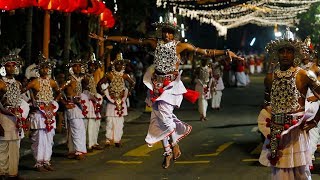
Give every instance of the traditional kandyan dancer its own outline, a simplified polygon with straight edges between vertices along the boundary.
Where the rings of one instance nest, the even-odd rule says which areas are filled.
[[[316,62],[313,62],[314,58],[314,53],[313,55],[312,49],[310,49],[311,40],[308,36],[304,42],[306,45],[306,47],[303,54],[304,56],[302,59],[300,67],[307,71],[313,72],[316,77],[317,75],[318,81],[320,78],[320,70]],[[318,145],[320,142],[320,125],[318,122],[318,125],[310,130],[309,133],[312,159],[315,160],[315,156],[314,155]],[[319,100],[313,93],[310,88],[309,88],[307,92],[305,106],[309,111],[311,114],[313,111],[313,116],[315,116],[317,111],[318,111],[320,101]]]
[[[211,67],[209,67],[208,59],[205,59],[201,61],[201,65],[196,71],[196,83],[195,90],[199,92],[200,94],[198,101],[198,110],[200,114],[200,121],[205,121],[207,120],[206,116],[208,104],[208,99],[211,99],[211,95],[212,77],[212,71]]]
[[[320,92],[320,84],[313,72],[304,70],[299,67],[302,56],[302,51],[305,45],[301,41],[294,39],[293,34],[288,29],[283,38],[279,39],[268,44],[266,48],[270,58],[278,60],[280,66],[272,73],[266,75],[265,82],[265,109],[264,117],[268,116],[271,118],[265,118],[266,125],[265,130],[261,130],[266,134],[266,139],[259,159],[260,163],[266,166],[271,166],[272,174],[272,179],[311,179],[311,174],[309,168],[312,164],[308,132],[312,128],[316,126],[320,119],[320,113],[319,109],[313,119],[313,113],[309,113],[308,109],[305,110],[305,99],[309,87],[317,96]],[[261,117],[260,121],[264,121]]]
[[[211,105],[212,109],[216,110],[220,110],[221,106],[220,107],[221,101],[221,100],[224,88],[224,83],[222,79],[223,73],[223,67],[220,62],[214,62],[212,65],[212,72],[213,76],[212,80],[211,95],[212,96]]]
[[[85,76],[83,83],[83,93],[81,94],[82,98],[80,99],[87,99],[84,104],[87,109],[88,113],[85,116],[84,120],[86,129],[87,137],[87,150],[88,152],[92,152],[94,150],[102,150],[102,147],[99,146],[98,141],[98,136],[100,127],[101,117],[101,113],[100,115],[103,100],[101,95],[97,92],[97,84],[94,79],[94,73],[98,68],[102,64],[95,58],[94,54],[90,56],[90,58],[88,62],[88,72]],[[85,98],[83,97],[86,96]]]
[[[14,77],[15,75],[19,74],[19,68],[22,64],[22,59],[18,56],[18,52],[14,52],[6,56],[1,59],[1,64],[0,73],[2,77],[0,80],[0,94],[1,92],[0,116],[0,176],[4,176],[7,175],[12,178],[18,178],[19,152],[20,145],[20,141],[24,136],[24,130],[28,129],[27,121],[26,119],[28,115],[29,111],[29,107],[28,103],[23,100],[21,96],[21,86],[20,82],[16,81]]]
[[[55,115],[57,110],[59,106],[57,100],[61,97],[60,90],[56,81],[49,77],[49,75],[54,67],[55,66],[55,62],[48,59],[44,56],[40,54],[39,62],[36,68],[38,71],[40,76],[32,81],[27,85],[26,90],[32,90],[33,96],[32,104],[35,110],[31,115],[30,113],[31,129],[33,130],[32,137],[32,149],[34,157],[36,161],[35,167],[38,171],[42,172],[53,171],[54,169],[51,164],[52,147],[54,143],[53,138],[55,134],[56,122]],[[54,97],[54,91],[56,96],[56,99]]]
[[[181,80],[181,71],[179,74],[180,57],[180,53],[184,51],[189,51],[209,56],[222,55],[226,54],[232,57],[238,58],[233,52],[229,51],[210,49],[212,50],[198,48],[188,43],[185,43],[178,41],[178,30],[179,28],[172,22],[163,22],[161,23],[156,23],[157,29],[157,39],[153,38],[147,39],[137,39],[124,36],[113,36],[101,37],[94,34],[90,34],[90,37],[98,39],[102,41],[106,40],[129,44],[135,44],[143,46],[149,46],[155,50],[154,69],[153,71],[148,71],[144,76],[144,84],[148,87],[150,96],[146,99],[148,105],[152,106],[151,120],[147,136],[145,140],[150,146],[162,140],[164,151],[164,160],[162,164],[162,168],[169,168],[171,159],[177,159],[181,154],[178,144],[178,141],[188,135],[191,131],[191,126],[179,120],[173,113],[174,108],[179,107],[183,98],[183,94],[188,93]],[[195,93],[197,96],[189,96],[194,102],[196,99],[199,94]]]
[[[134,81],[128,74],[124,73],[125,69],[125,61],[123,58],[121,53],[118,53],[116,59],[112,63],[112,71],[107,73],[105,77],[100,80],[99,84],[103,86],[104,91],[104,95],[106,96],[108,101],[107,105],[106,114],[107,119],[106,128],[106,147],[110,146],[113,141],[116,147],[121,147],[121,140],[123,133],[124,120],[124,116],[128,115],[127,109],[126,100],[129,94],[133,89],[135,85]],[[126,80],[130,85],[129,89],[124,85]]]
[[[86,132],[84,123],[83,119],[88,112],[84,106],[85,100],[81,100],[82,88],[82,81],[84,77],[81,74],[83,67],[83,63],[81,59],[73,59],[68,63],[70,76],[69,79],[65,85],[63,85],[64,91],[66,95],[66,100],[62,99],[61,101],[66,108],[65,114],[68,124],[68,147],[69,151],[68,158],[73,159],[71,158],[75,158],[81,160],[85,159],[85,154],[87,153],[86,144]]]

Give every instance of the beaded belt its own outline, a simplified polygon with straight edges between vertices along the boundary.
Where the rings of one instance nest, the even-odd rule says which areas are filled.
[[[291,121],[296,120],[297,120],[301,118],[302,118],[302,114],[301,116],[293,115],[282,113],[278,114],[272,114],[272,122],[278,125],[281,125],[288,124],[292,125],[295,124]]]
[[[162,75],[154,74],[154,80],[158,82],[159,83],[164,81],[165,80],[174,81],[176,79],[177,75],[173,74],[168,74]]]

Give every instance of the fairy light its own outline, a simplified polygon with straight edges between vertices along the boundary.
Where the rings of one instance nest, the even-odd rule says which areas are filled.
[[[220,36],[226,36],[228,29],[238,27],[249,23],[253,23],[262,26],[274,26],[274,24],[283,25],[291,27],[295,25],[300,20],[296,17],[299,13],[306,12],[311,7],[312,3],[320,2],[320,0],[266,0],[257,1],[253,0],[245,3],[240,3],[240,0],[234,0],[222,2],[217,2],[214,0],[157,0],[156,6],[171,9],[171,14],[177,14],[181,16],[196,20],[202,23],[213,25],[217,29]],[[237,5],[218,10],[211,10],[215,7],[224,6],[231,4],[239,4]]]

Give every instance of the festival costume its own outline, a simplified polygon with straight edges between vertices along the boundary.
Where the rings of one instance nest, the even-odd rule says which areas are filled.
[[[311,147],[312,159],[315,160],[315,158],[314,154],[317,149],[317,147],[320,143],[320,123],[318,123],[317,126],[309,130],[310,143]],[[310,87],[307,92],[305,104],[306,109],[310,109],[310,112],[313,112],[313,117],[315,116],[319,108],[319,100],[315,102],[310,102],[306,99],[309,97],[315,96],[314,95],[310,89]],[[306,64],[302,64],[301,67],[302,68],[308,71],[314,64],[313,62],[309,62]]]
[[[20,141],[24,136],[24,129],[27,129],[26,121],[29,111],[29,107],[28,103],[23,100],[21,96],[20,84],[14,79],[8,79],[4,77],[0,80],[6,83],[6,91],[3,97],[7,99],[5,104],[1,104],[0,123],[4,130],[4,136],[0,136],[0,175],[8,174],[10,176],[17,176],[18,174],[19,155]]]
[[[198,79],[196,79],[196,83],[195,90],[199,92],[200,94],[198,101],[198,110],[201,116],[201,120],[206,120],[206,115],[208,104],[208,99],[211,99],[211,91],[212,77],[210,77],[209,67],[207,66],[203,67],[200,67],[200,70]]]
[[[76,82],[76,87],[75,91],[77,95],[74,97],[67,97],[70,102],[75,104],[75,107],[71,109],[66,109],[65,114],[66,118],[68,121],[68,144],[69,154],[81,155],[87,153],[86,144],[86,134],[85,127],[83,119],[87,112],[85,108],[83,108],[83,104],[85,103],[85,100],[81,100],[82,87],[81,84],[83,77],[75,77],[72,73],[71,75],[71,79],[69,80]]]
[[[32,134],[32,139],[31,137],[33,143],[31,147],[34,157],[36,161],[35,167],[38,168],[44,166],[51,166],[50,162],[52,153],[52,148],[54,143],[53,138],[55,134],[56,123],[55,114],[59,107],[58,103],[54,100],[52,88],[50,84],[51,79],[47,77],[44,79],[40,77],[36,80],[39,82],[39,91],[36,96],[34,104],[37,109],[34,113],[30,115],[31,129],[36,130]]]
[[[98,136],[100,127],[101,117],[100,112],[102,104],[102,96],[96,92],[96,85],[93,74],[88,74],[87,78],[89,79],[89,89],[84,91],[81,95],[82,100],[86,99],[84,105],[84,107],[88,107],[87,108],[88,113],[85,116],[84,121],[87,134],[87,143],[88,149],[92,149],[94,147],[98,146]]]
[[[211,103],[211,107],[214,109],[219,109],[220,107],[222,95],[223,94],[222,92],[224,89],[225,88],[224,85],[222,78],[222,72],[221,68],[217,67],[213,67],[213,74],[212,83],[213,89],[211,90],[212,94],[211,93],[212,98]],[[217,63],[216,65],[218,65]]]
[[[262,165],[271,166],[272,172],[272,179],[311,179],[311,174],[309,168],[312,164],[309,138],[305,130],[301,129],[300,125],[312,120],[312,116],[314,113],[307,109],[298,102],[306,98],[306,96],[300,93],[296,85],[297,75],[301,69],[300,67],[291,67],[284,72],[277,68],[273,74],[273,80],[270,94],[271,118],[265,118],[266,126],[270,128],[270,134],[268,134],[260,156],[259,161]],[[271,60],[279,58],[279,49],[284,48],[293,48],[295,57],[294,62],[295,66],[299,65],[299,61],[303,55],[301,53],[304,46],[300,41],[293,39],[293,33],[287,30],[283,38],[269,43],[266,48]]]
[[[120,72],[116,71],[114,65],[112,68],[112,72],[111,72],[113,77],[109,85],[107,85],[105,92],[104,92],[108,100],[106,110],[107,123],[106,126],[106,144],[109,145],[112,141],[116,144],[120,145],[122,136],[123,134],[124,120],[124,116],[128,115],[127,109],[126,100],[128,96],[128,90],[125,86],[125,82],[123,77],[124,75],[124,70],[123,68]]]
[[[271,131],[268,135],[263,147],[259,161],[262,164],[266,166],[272,166],[272,175],[274,179],[289,177],[293,174],[297,173],[298,175],[302,168],[306,177],[310,175],[309,166],[312,165],[309,145],[309,139],[306,131],[301,130],[300,125],[304,121],[308,121],[312,119],[309,112],[304,113],[304,108],[298,102],[299,98],[304,98],[303,96],[298,90],[296,86],[296,76],[301,68],[294,69],[290,68],[289,70],[282,72],[280,70],[276,70],[274,79],[272,84],[271,97],[271,102],[272,112],[271,119],[267,118],[266,120],[267,124],[265,125],[271,127]]]
[[[149,95],[146,100],[147,104],[152,107],[149,129],[145,140],[150,147],[157,142],[162,141],[165,156],[170,155],[172,151],[172,146],[174,146],[183,138],[191,132],[192,127],[178,119],[173,113],[174,108],[180,107],[183,98],[183,94],[187,92],[180,78],[182,72],[178,73],[175,68],[179,60],[176,53],[176,47],[179,42],[177,41],[173,41],[166,43],[162,41],[158,41],[155,53],[154,65],[155,71],[147,71],[145,74],[143,79],[144,83],[149,89]]]
[[[245,70],[245,67],[242,62],[238,62],[237,64],[236,73],[235,71],[236,82],[236,86],[239,87],[244,87],[248,84],[248,80],[244,70]]]

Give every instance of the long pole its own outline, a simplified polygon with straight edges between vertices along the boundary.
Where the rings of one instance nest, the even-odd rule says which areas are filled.
[[[49,11],[45,11],[44,20],[44,26],[43,43],[43,55],[48,58],[49,56],[49,51],[50,35],[50,15]]]

